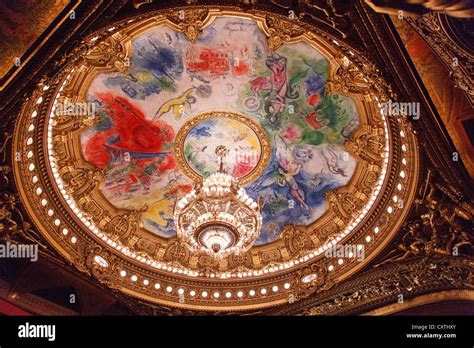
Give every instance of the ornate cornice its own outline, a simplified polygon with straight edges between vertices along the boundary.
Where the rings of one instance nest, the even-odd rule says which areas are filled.
[[[401,263],[395,263],[369,271],[352,280],[341,283],[326,292],[318,293],[310,298],[297,302],[292,305],[273,309],[266,312],[267,315],[355,315],[364,313],[376,308],[415,297],[423,294],[447,290],[473,288],[474,284],[473,271],[474,259],[460,256],[456,258],[437,257],[433,258],[427,257],[414,259]]]
[[[456,86],[462,90],[472,105],[474,102],[474,87],[472,77],[474,74],[474,57],[473,53],[465,49],[458,44],[453,37],[453,33],[447,31],[446,26],[443,22],[443,15],[430,12],[417,18],[406,18],[406,20],[429,45],[431,49],[435,52],[445,65],[450,72],[450,76]]]
[[[389,18],[383,17],[373,12],[365,6],[358,6],[361,19],[370,32],[378,38],[378,45],[372,46],[370,55],[375,61],[384,60],[382,76],[392,75],[386,78],[392,82],[393,87],[397,92],[393,100],[400,101],[415,101],[420,103],[420,111],[423,116],[416,120],[410,120],[420,146],[423,150],[421,158],[425,166],[432,166],[443,179],[452,195],[456,196],[458,200],[464,201],[472,199],[474,195],[471,185],[463,185],[459,183],[472,181],[462,164],[453,161],[453,154],[456,150],[449,138],[447,130],[439,123],[439,116],[417,73],[412,68],[408,54],[404,47],[400,46],[398,35]],[[369,41],[367,45],[373,45]],[[393,75],[390,72],[397,71]]]

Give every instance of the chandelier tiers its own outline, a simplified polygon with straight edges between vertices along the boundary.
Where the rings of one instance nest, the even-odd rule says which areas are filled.
[[[262,221],[261,204],[252,199],[240,185],[238,181],[224,171],[223,159],[228,154],[228,150],[223,146],[217,146],[215,153],[220,159],[220,169],[203,180],[196,183],[192,191],[178,201],[175,207],[174,216],[177,235],[192,252],[202,252],[217,258],[222,258],[232,254],[239,254],[248,250],[259,236]]]

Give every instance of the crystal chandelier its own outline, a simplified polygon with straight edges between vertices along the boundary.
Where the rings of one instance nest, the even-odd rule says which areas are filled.
[[[193,251],[206,253],[217,258],[222,258],[231,254],[238,254],[248,250],[252,245],[259,235],[262,221],[261,205],[254,201],[239,184],[237,180],[223,170],[223,159],[228,153],[228,149],[221,145],[216,148],[216,154],[220,159],[220,169],[202,181],[195,183],[194,189],[184,197],[179,200],[175,206],[174,217],[178,237]]]

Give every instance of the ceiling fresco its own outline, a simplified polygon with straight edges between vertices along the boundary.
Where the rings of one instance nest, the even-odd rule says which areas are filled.
[[[472,90],[468,76],[472,54],[466,40],[469,22],[430,12],[416,18],[397,13],[391,17],[372,12],[369,1],[330,2],[294,1],[161,1],[139,0],[103,1],[48,1],[47,5],[0,5],[13,38],[31,16],[28,38],[22,65],[6,73],[0,151],[0,216],[0,239],[10,246],[32,245],[37,266],[19,257],[0,264],[5,277],[3,301],[37,314],[242,315],[385,315],[427,301],[469,297],[465,291],[471,282],[472,185],[467,185],[471,161],[469,155]],[[96,300],[90,303],[63,304],[72,291]],[[6,38],[7,55],[11,56],[14,39]],[[62,287],[42,286],[52,282]]]
[[[250,197],[263,199],[263,226],[257,245],[277,240],[286,224],[309,225],[318,219],[326,210],[325,192],[348,184],[357,163],[342,145],[359,126],[359,116],[353,99],[337,94],[328,94],[325,89],[329,71],[329,61],[315,48],[305,42],[286,44],[274,51],[270,51],[265,36],[254,20],[221,16],[208,25],[193,44],[184,34],[165,26],[156,27],[134,38],[131,43],[130,68],[127,73],[116,72],[99,74],[92,82],[87,93],[88,101],[94,103],[98,116],[98,123],[81,134],[82,153],[88,162],[107,173],[102,193],[116,208],[143,209],[142,224],[148,230],[163,237],[175,236],[173,213],[176,200],[192,190],[194,175],[205,177],[218,170],[218,159],[214,153],[216,146],[224,145],[231,151],[225,159],[225,168],[228,173],[243,180]],[[241,119],[223,118],[199,118],[204,112],[223,110],[243,115]],[[183,141],[177,142],[177,135],[185,129]],[[267,152],[268,161],[262,161],[262,150]],[[265,149],[261,142],[270,143]],[[177,145],[181,156],[177,156]]]
[[[387,117],[382,104],[394,96],[374,64],[338,39],[278,15],[212,8],[178,9],[121,20],[90,35],[58,74],[26,101],[14,137],[15,151],[26,154],[26,160],[15,162],[15,178],[23,187],[21,194],[42,233],[72,263],[82,270],[92,265],[92,276],[140,299],[182,308],[229,309],[245,310],[286,303],[290,297],[301,298],[323,285],[332,286],[369,262],[392,237],[411,207],[418,168],[415,138],[405,117]],[[344,244],[355,247],[348,258],[325,257],[327,252]],[[196,240],[208,249],[190,247],[188,240]],[[220,218],[219,224],[207,221],[212,215]],[[68,105],[79,108],[67,114]],[[363,263],[355,256],[364,253]]]
[[[246,123],[251,123],[250,119],[237,120],[230,118],[216,118],[206,119],[199,122],[190,129],[186,134],[184,144],[176,144],[178,147],[182,145],[186,161],[193,171],[202,177],[206,177],[219,170],[219,164],[216,160],[215,150],[217,146],[224,145],[231,152],[225,157],[224,164],[224,169],[234,177],[239,179],[246,176],[255,170],[260,160],[262,148],[258,136]],[[262,132],[259,134],[266,134]]]

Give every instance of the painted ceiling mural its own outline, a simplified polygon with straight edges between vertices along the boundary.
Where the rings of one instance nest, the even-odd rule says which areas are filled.
[[[354,100],[337,94],[328,95],[324,92],[330,63],[315,48],[304,42],[285,44],[274,52],[269,51],[265,38],[254,21],[222,16],[209,25],[193,44],[184,35],[164,26],[145,32],[132,41],[131,67],[128,74],[106,73],[98,75],[89,87],[88,100],[95,103],[99,122],[81,135],[83,155],[88,162],[106,171],[106,182],[102,189],[104,195],[116,208],[147,209],[142,216],[143,227],[163,237],[175,236],[173,214],[176,200],[191,190],[193,182],[176,157],[174,148],[177,135],[183,127],[189,129],[185,136],[182,152],[187,166],[198,175],[206,176],[218,170],[218,159],[213,152],[217,146],[224,145],[229,149],[224,168],[238,179],[256,172],[254,180],[246,184],[247,193],[255,199],[261,197],[264,203],[262,232],[256,244],[263,244],[278,239],[284,226],[288,224],[309,225],[326,211],[325,192],[347,184],[355,170],[356,162],[343,148],[343,143],[360,124]],[[209,118],[200,120],[198,116],[213,110],[226,110],[242,115],[241,119],[223,118]],[[260,138],[252,125],[258,127],[271,144],[269,164],[260,162],[263,150]]]

